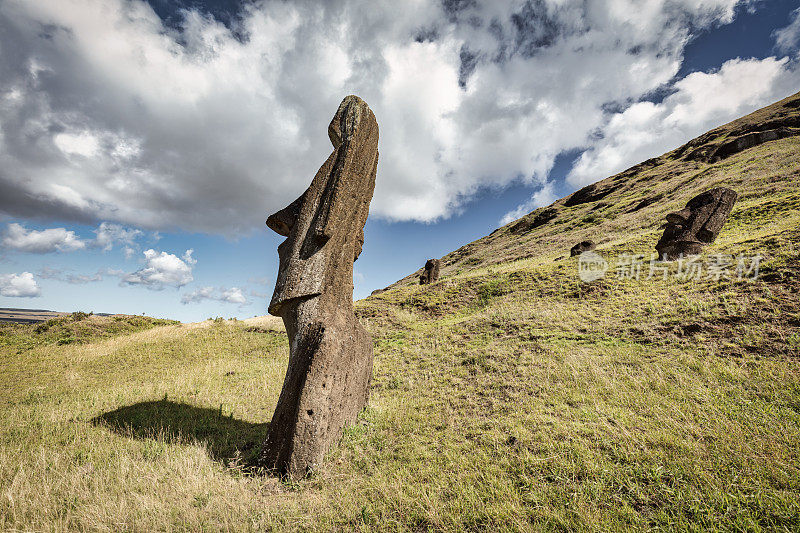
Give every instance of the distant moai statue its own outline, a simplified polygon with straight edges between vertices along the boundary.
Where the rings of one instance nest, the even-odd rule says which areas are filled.
[[[578,256],[584,252],[593,250],[597,247],[594,242],[590,240],[586,240],[579,243],[573,246],[570,251],[570,256]]]
[[[440,267],[440,259],[429,259],[426,263],[423,272],[420,276],[419,281],[420,285],[429,284],[438,281],[439,277]]]
[[[267,226],[287,239],[278,246],[279,268],[275,290],[269,306],[270,314],[282,317],[289,338],[290,356],[283,387],[259,459],[260,465],[272,471],[292,477],[302,477],[318,468],[326,452],[340,437],[345,426],[353,423],[367,401],[373,363],[373,348],[370,336],[353,315],[353,263],[360,255],[364,239],[363,231],[374,190],[378,159],[378,127],[374,114],[363,100],[353,95],[344,98],[329,126],[328,133],[334,149],[303,194],[287,207],[268,217]]]
[[[699,254],[704,246],[711,243],[715,240],[727,219],[738,197],[737,193],[730,189],[720,187],[706,191],[691,199],[684,209],[666,215],[666,225],[662,236],[656,245],[656,249],[660,257],[666,260],[674,260],[681,256]]]

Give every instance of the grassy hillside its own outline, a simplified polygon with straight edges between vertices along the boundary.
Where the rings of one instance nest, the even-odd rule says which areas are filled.
[[[703,191],[716,186],[725,186],[738,191],[739,198],[731,218],[719,240],[732,244],[746,236],[745,228],[756,229],[764,236],[776,233],[769,227],[776,221],[784,221],[784,214],[796,215],[800,205],[800,170],[798,166],[798,136],[800,132],[800,92],[790,97],[709,132],[677,149],[589,186],[496,230],[492,234],[460,248],[442,258],[442,277],[452,276],[481,267],[529,258],[542,263],[569,255],[571,246],[588,238],[598,243],[600,249],[615,253],[626,250],[649,254],[653,252],[666,214],[683,207],[689,199]],[[720,147],[770,133],[783,138],[762,144],[722,158],[716,154]],[[421,269],[390,287],[416,283]],[[737,247],[718,246],[712,250],[738,251]]]
[[[442,281],[420,288],[410,276],[385,292],[357,303],[357,314],[373,334],[376,356],[370,403],[316,477],[294,483],[252,474],[244,465],[257,450],[277,400],[288,355],[285,333],[273,319],[170,325],[79,343],[16,341],[0,348],[0,529],[201,530],[574,530],[681,529],[797,531],[800,526],[800,314],[798,261],[800,257],[800,137],[789,135],[730,154],[719,148],[756,131],[796,128],[799,95],[707,134],[686,146],[555,203],[549,216],[539,210],[445,257]],[[591,237],[609,260],[621,253],[651,253],[664,215],[701,191],[720,184],[741,194],[729,221],[707,254],[763,255],[759,279],[618,278],[612,268],[605,278],[588,284],[578,281],[576,258],[567,258],[570,245]],[[19,339],[37,335],[25,329]]]

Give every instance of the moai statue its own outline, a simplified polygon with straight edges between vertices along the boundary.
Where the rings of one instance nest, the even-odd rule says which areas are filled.
[[[590,240],[586,240],[579,243],[573,246],[570,251],[570,256],[578,256],[584,252],[593,250],[597,247],[594,242]]]
[[[728,217],[738,196],[735,191],[725,188],[715,188],[700,194],[689,201],[685,208],[679,211],[670,213],[666,216],[666,225],[662,236],[656,245],[656,249],[663,260],[674,260],[681,256],[699,254],[704,246],[713,242],[717,237]]]
[[[274,472],[295,478],[304,476],[318,468],[326,452],[340,437],[345,426],[353,423],[367,401],[373,363],[373,348],[370,336],[356,318],[353,309],[353,263],[360,255],[364,239],[363,231],[374,190],[378,159],[378,127],[374,114],[363,100],[351,95],[343,100],[329,126],[328,133],[334,149],[303,194],[287,207],[268,217],[267,226],[287,239],[278,246],[279,268],[275,290],[269,306],[269,313],[283,318],[290,345],[290,356],[283,387],[259,459],[260,465]]]
[[[440,259],[428,259],[423,272],[420,276],[420,285],[429,284],[437,281],[439,277],[440,263]]]

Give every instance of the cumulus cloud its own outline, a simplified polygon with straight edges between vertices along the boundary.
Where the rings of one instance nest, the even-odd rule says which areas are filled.
[[[41,290],[36,281],[32,273],[28,272],[24,272],[20,274],[0,274],[0,296],[11,297],[28,297],[26,298],[36,297],[41,295]]]
[[[69,252],[86,248],[86,243],[77,236],[74,231],[69,231],[64,228],[52,228],[39,231],[35,230],[30,230],[18,223],[12,223],[7,226],[2,242],[5,247],[12,250],[31,253]]]
[[[231,234],[262,226],[265,215],[287,204],[301,193],[331,149],[325,128],[342,96],[356,92],[373,107],[381,128],[379,175],[371,213],[388,219],[430,221],[450,214],[481,187],[506,185],[515,180],[543,185],[558,153],[591,145],[591,133],[607,125],[609,104],[624,107],[670,82],[678,71],[691,31],[732,21],[739,0],[597,0],[544,0],[493,2],[441,2],[437,0],[391,3],[351,0],[247,3],[232,29],[189,9],[181,23],[168,28],[142,0],[5,0],[0,5],[0,211],[16,217],[54,217],[76,221],[103,220],[151,229],[176,229]]]
[[[623,170],[637,163],[670,150],[714,127],[742,116],[791,93],[800,85],[800,72],[786,68],[789,60],[770,57],[762,60],[748,60],[736,59],[728,61],[716,72],[695,72],[675,83],[675,92],[659,103],[641,102],[631,105],[623,113],[614,114],[600,130],[602,138],[581,155],[568,176],[569,181],[576,185],[585,185]]]
[[[206,300],[211,300],[242,305],[246,305],[249,301],[240,288],[234,287],[229,289],[223,288],[216,288],[208,286],[200,288],[184,294],[181,299],[182,304],[197,303]]]
[[[167,287],[181,287],[193,281],[192,271],[196,261],[192,256],[193,250],[187,250],[182,257],[162,251],[158,252],[152,249],[144,250],[145,266],[137,271],[123,275],[120,283],[124,285],[140,285],[153,290],[161,290]]]

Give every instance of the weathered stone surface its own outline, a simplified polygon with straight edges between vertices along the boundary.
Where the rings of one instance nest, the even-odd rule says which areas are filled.
[[[541,210],[535,215],[532,217],[529,215],[524,217],[515,223],[509,230],[513,234],[518,234],[527,232],[535,228],[546,224],[557,217],[559,213],[558,209],[552,207],[548,207]]]
[[[420,276],[420,284],[423,285],[432,283],[438,281],[439,277],[440,267],[440,259],[429,259],[426,263],[425,267],[422,274]]]
[[[742,151],[767,142],[800,135],[800,117],[792,110],[800,105],[800,99],[796,99],[777,103],[769,107],[776,107],[770,120],[759,119],[754,121],[744,117],[729,125],[718,128],[696,138],[675,151],[675,156],[684,158],[688,160],[713,163],[731,156]],[[725,142],[718,143],[721,137]]]
[[[725,188],[714,188],[691,199],[683,210],[671,213],[666,216],[667,223],[663,234],[656,245],[656,249],[661,257],[666,260],[672,260],[678,257],[700,253],[704,246],[714,241],[721,230],[738,196],[735,191]]]
[[[573,193],[564,203],[565,206],[569,207],[600,200],[620,188],[620,185],[618,185],[604,181],[604,182],[595,183],[587,186]]]
[[[747,149],[771,141],[782,139],[800,134],[800,129],[796,128],[791,128],[783,127],[764,131],[759,131],[746,134],[720,145],[712,154],[709,161],[717,161],[723,159]]]
[[[632,213],[638,211],[655,203],[659,201],[663,196],[662,194],[658,194],[653,196],[648,197],[640,201],[631,207],[625,212]]]
[[[284,383],[259,459],[262,467],[294,477],[303,476],[319,467],[326,451],[340,438],[343,428],[354,421],[367,400],[373,361],[372,339],[353,315],[353,262],[359,257],[364,239],[363,231],[374,189],[378,158],[378,125],[370,108],[357,96],[348,96],[343,100],[330,124],[328,132],[334,149],[301,197],[268,218],[266,225],[287,239],[277,247],[280,262],[275,290],[268,309],[271,314],[282,317],[289,338],[290,356]]]
[[[597,247],[594,242],[590,240],[586,240],[579,243],[573,246],[570,251],[570,257],[579,255],[584,252],[593,250]]]

